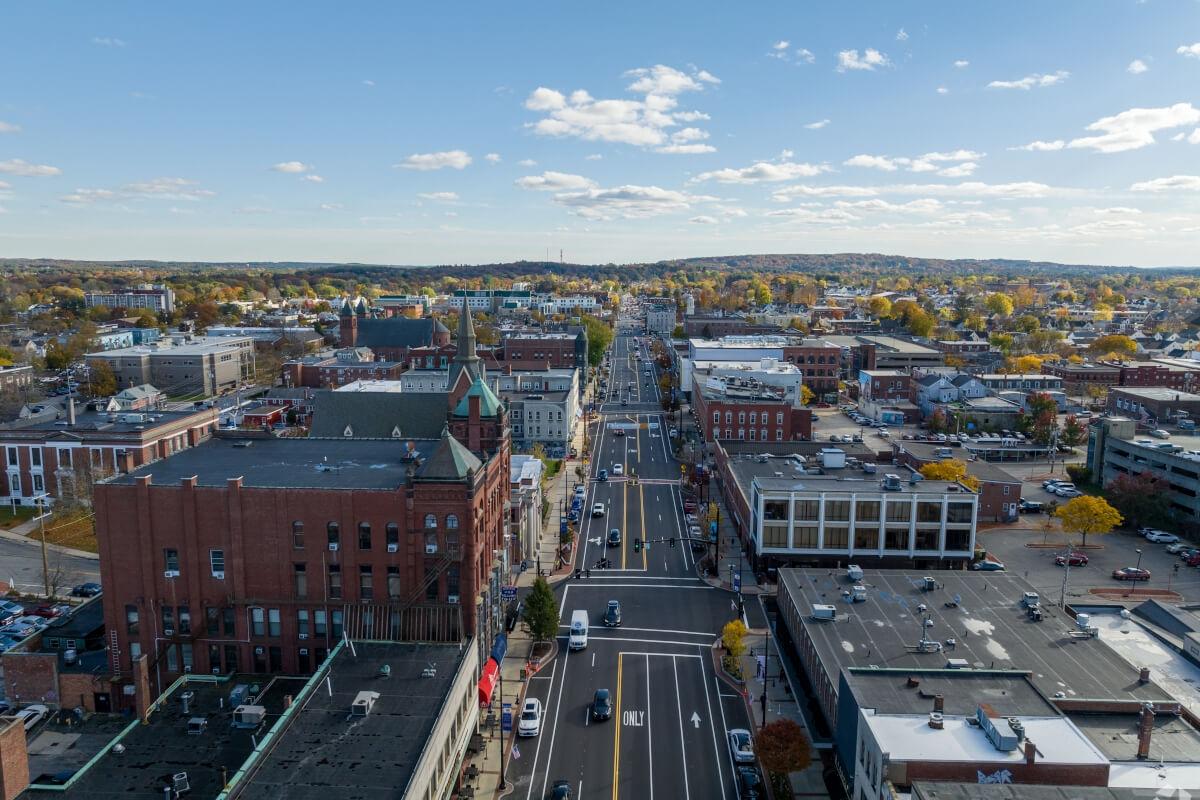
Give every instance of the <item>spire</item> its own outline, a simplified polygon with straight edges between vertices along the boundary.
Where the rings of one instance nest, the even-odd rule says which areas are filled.
[[[468,304],[468,298],[464,295],[459,321],[456,354],[450,366],[448,378],[448,388],[453,392],[456,385],[461,375],[465,373],[468,379],[468,386],[483,375],[483,371],[476,350],[476,338],[470,310]]]

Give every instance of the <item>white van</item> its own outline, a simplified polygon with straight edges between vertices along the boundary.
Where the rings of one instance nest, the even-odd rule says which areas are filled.
[[[587,644],[589,621],[588,611],[584,610],[574,610],[572,614],[568,645],[570,650],[581,650],[586,648]]]

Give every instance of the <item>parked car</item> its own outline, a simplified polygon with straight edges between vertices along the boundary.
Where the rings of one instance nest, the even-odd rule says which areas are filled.
[[[1005,571],[1005,565],[1001,562],[989,559],[983,559],[972,564],[971,568],[976,571]]]
[[[1147,541],[1158,543],[1175,543],[1181,541],[1177,535],[1161,531],[1153,531],[1145,535]]]
[[[1052,491],[1052,488],[1065,482],[1054,479],[1049,479],[1042,482],[1042,488],[1048,491]]]
[[[590,712],[592,720],[607,720],[611,718],[613,711],[613,703],[609,689],[598,689],[594,694],[590,707]]]
[[[1171,554],[1178,554],[1189,547],[1181,542],[1174,542],[1166,546],[1165,551]]]
[[[728,730],[728,743],[733,760],[737,763],[754,763],[755,759],[751,734],[748,730],[739,728]]]
[[[763,796],[762,782],[758,772],[754,767],[742,765],[737,768],[737,778],[740,800],[760,800]]]
[[[572,795],[569,782],[565,780],[556,780],[553,785],[549,796],[549,800],[570,800]]]
[[[1060,497],[1070,499],[1082,496],[1084,493],[1076,488],[1072,487],[1058,487],[1054,493]]]
[[[1055,564],[1058,566],[1064,566],[1069,562],[1069,566],[1085,566],[1089,563],[1089,558],[1086,554],[1079,552],[1072,552],[1068,554],[1060,554],[1055,557]]]
[[[1117,580],[1128,581],[1148,581],[1152,574],[1147,570],[1142,568],[1128,567],[1118,569],[1112,571],[1112,577]]]
[[[1189,547],[1185,547],[1178,552],[1180,560],[1186,561],[1196,554],[1200,554],[1200,548]]]
[[[541,701],[536,698],[527,698],[524,703],[518,724],[518,736],[537,736],[540,732],[540,728],[543,714]]]
[[[1197,551],[1188,557],[1185,563],[1189,566],[1200,566],[1200,551]]]
[[[618,627],[621,625],[622,617],[620,604],[618,600],[609,600],[604,617],[604,625],[608,627]]]
[[[70,593],[72,597],[90,598],[101,594],[102,588],[99,583],[89,582],[75,586]]]
[[[18,719],[23,721],[24,730],[28,731],[37,725],[40,721],[48,716],[49,710],[47,706],[39,704],[35,704],[26,707],[17,712],[14,716]]]
[[[1044,503],[1037,501],[1030,501],[1023,498],[1023,499],[1019,501],[1018,507],[1020,513],[1041,513],[1044,509]]]

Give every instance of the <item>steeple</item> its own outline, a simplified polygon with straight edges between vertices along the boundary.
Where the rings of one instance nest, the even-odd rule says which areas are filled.
[[[458,396],[483,375],[483,368],[476,351],[476,337],[470,310],[468,304],[468,298],[464,296],[459,319],[456,354],[450,366],[447,387],[454,394],[462,375],[466,375],[466,381]]]

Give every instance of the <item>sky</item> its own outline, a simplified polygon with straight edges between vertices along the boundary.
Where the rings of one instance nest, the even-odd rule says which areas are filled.
[[[1200,264],[1200,0],[1082,0],[979,2],[688,2],[348,3],[274,2],[138,3],[73,2],[5,4],[0,24],[0,257],[230,261],[323,261],[404,264],[481,263],[546,259],[597,264],[750,253],[878,252],[941,258],[1010,258],[1141,266]]]

